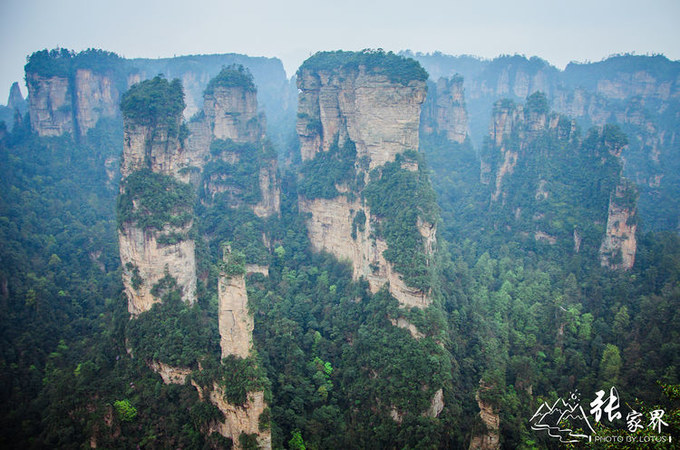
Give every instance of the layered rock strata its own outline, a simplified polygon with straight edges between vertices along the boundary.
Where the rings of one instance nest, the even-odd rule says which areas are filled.
[[[369,181],[368,172],[395,160],[396,156],[418,148],[420,111],[426,92],[424,80],[413,79],[406,82],[392,81],[388,75],[361,65],[352,68],[342,67],[320,70],[303,65],[298,75],[298,87],[300,91],[297,131],[301,142],[301,154],[303,162],[310,161],[331,150],[333,146],[343,147],[351,143],[357,148],[354,169],[355,178]],[[352,263],[354,279],[365,278],[369,283],[371,291],[376,292],[387,284],[391,294],[404,306],[426,307],[431,301],[428,292],[409,287],[383,254],[389,247],[376,228],[385,219],[372,214],[370,208],[361,195],[361,190],[342,183],[333,187],[339,192],[334,198],[310,198],[300,195],[298,208],[311,216],[307,222],[309,237],[314,250],[327,251],[339,258]],[[421,221],[417,224],[423,243],[423,252],[434,252],[436,237],[436,226]],[[406,162],[402,167],[407,170],[418,171],[417,162]],[[361,225],[357,227],[357,220],[361,218]]]
[[[146,211],[140,198],[153,196],[149,203],[159,202],[158,198],[173,194],[166,192],[157,192],[147,185],[153,183],[152,179],[133,187],[128,182],[132,175],[147,171],[151,174],[158,174],[161,180],[169,180],[168,189],[180,182],[179,168],[185,166],[184,145],[179,132],[182,119],[183,101],[181,105],[168,113],[174,116],[141,120],[139,111],[129,110],[124,116],[124,147],[121,168],[121,197],[129,201],[129,217],[119,217],[119,245],[125,291],[128,298],[128,309],[131,314],[137,315],[150,309],[154,303],[161,301],[159,289],[155,289],[159,282],[167,277],[171,277],[180,289],[182,300],[190,304],[195,301],[196,279],[195,242],[188,236],[193,223],[192,219],[174,223],[157,223],[142,225],[130,217],[156,215],[170,212],[176,216],[192,215],[191,205],[163,205],[173,211]],[[181,98],[181,86],[175,86],[157,78],[137,85],[136,90],[132,90],[126,95],[134,95],[146,89],[155,89],[170,96],[177,95]],[[153,110],[152,106],[141,103],[135,107],[144,110]],[[142,175],[148,179],[151,175]]]
[[[76,134],[80,137],[86,136],[88,131],[95,127],[100,118],[112,118],[119,117],[119,106],[120,94],[112,77],[89,69],[77,69],[73,76],[44,76],[34,73],[27,73],[27,81],[29,93],[29,106],[31,125],[32,129],[40,136],[60,136],[66,133]]]
[[[73,133],[74,129],[72,106],[72,93],[68,77],[48,77],[27,73],[27,80],[31,128],[40,136],[60,136],[66,133]]]
[[[348,140],[354,141],[357,149],[357,159],[368,158],[369,170],[394,160],[395,154],[418,149],[420,110],[426,94],[425,83],[416,79],[406,84],[391,81],[388,76],[369,71],[363,66],[356,71],[348,69],[338,71],[328,70],[315,71],[302,69],[297,82],[300,90],[297,129],[301,144],[302,161],[312,159],[319,151],[328,151],[336,138],[341,146]]]

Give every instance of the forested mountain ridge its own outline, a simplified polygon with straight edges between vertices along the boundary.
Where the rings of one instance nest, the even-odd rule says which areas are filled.
[[[0,199],[0,277],[3,401],[11,407],[2,416],[1,445],[12,448],[130,447],[237,448],[385,448],[556,447],[551,437],[531,429],[529,420],[539,406],[579,389],[590,401],[596,390],[617,386],[625,404],[638,407],[636,397],[666,410],[664,433],[678,440],[677,404],[663,398],[678,381],[678,302],[680,298],[680,241],[674,233],[645,234],[635,229],[635,186],[620,177],[626,138],[619,127],[604,125],[582,132],[577,120],[549,111],[550,99],[542,94],[499,102],[484,121],[489,139],[475,150],[466,134],[471,115],[462,77],[453,77],[425,87],[427,74],[416,62],[379,51],[319,53],[302,65],[297,78],[301,91],[297,119],[299,155],[277,169],[277,150],[268,140],[258,102],[260,87],[244,66],[225,67],[205,82],[200,111],[187,121],[183,83],[157,77],[121,90],[122,116],[102,117],[81,134],[77,117],[64,136],[39,137],[26,116],[0,138],[3,173]],[[615,251],[604,262],[601,250],[607,235],[636,239],[633,266],[620,266]],[[153,247],[155,270],[145,270],[143,256]],[[145,289],[151,301],[127,311]],[[141,236],[132,247],[125,231],[137,228]]]
[[[599,62],[587,63],[571,63],[562,71],[537,57],[527,58],[519,55],[498,57],[492,60],[484,60],[469,56],[450,56],[439,53],[429,54],[403,53],[420,61],[434,82],[441,77],[450,78],[457,74],[463,77],[467,112],[469,116],[470,136],[477,148],[482,147],[490,114],[496,101],[507,98],[519,103],[534,92],[542,92],[546,95],[550,108],[575,120],[584,131],[594,125],[617,124],[628,137],[629,143],[623,150],[624,175],[637,184],[640,191],[640,209],[646,230],[677,230],[680,226],[680,205],[676,194],[680,188],[680,156],[680,143],[678,136],[680,101],[680,62],[669,60],[663,56],[616,55]]]
[[[203,94],[210,80],[214,78],[223,66],[242,65],[250,70],[259,88],[260,94],[260,103],[272,122],[269,133],[278,142],[284,142],[287,137],[283,124],[290,128],[294,126],[295,93],[294,88],[287,79],[281,61],[275,58],[251,57],[237,54],[184,56],[176,58],[154,59],[124,59],[113,53],[94,49],[87,50],[77,53],[64,49],[37,51],[27,58],[26,81],[28,86],[33,130],[40,136],[58,136],[68,132],[77,138],[84,137],[100,117],[114,117],[120,120],[119,104],[121,95],[133,84],[160,74],[170,79],[180,79],[185,93],[186,108],[182,112],[187,119],[202,110]]]

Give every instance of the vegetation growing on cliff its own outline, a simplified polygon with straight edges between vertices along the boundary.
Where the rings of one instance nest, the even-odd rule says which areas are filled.
[[[603,237],[609,199],[619,180],[621,167],[615,156],[627,140],[618,127],[593,128],[583,139],[568,119],[558,119],[556,129],[506,136],[505,148],[519,153],[512,173],[506,173],[497,202],[489,201],[496,187],[493,178],[488,187],[479,182],[480,167],[469,144],[450,143],[442,136],[424,135],[422,146],[433,169],[433,181],[443,212],[442,234],[449,240],[453,264],[444,269],[446,282],[443,289],[453,345],[463,349],[462,370],[475,390],[480,379],[489,387],[481,396],[500,411],[501,437],[506,447],[521,447],[531,441],[541,446],[550,446],[550,439],[528,429],[526,419],[535,412],[537,396],[553,401],[576,388],[592,401],[593,393],[613,383],[631,405],[633,395],[660,401],[657,379],[676,384],[675,356],[650,347],[667,341],[655,333],[678,320],[677,314],[660,321],[651,318],[658,306],[674,304],[680,297],[667,290],[677,275],[672,268],[661,276],[652,269],[660,255],[676,254],[678,238],[660,234],[640,239],[636,265],[631,274],[616,274],[601,268],[596,254]],[[501,152],[489,141],[481,156],[492,163],[494,175],[502,161],[489,159],[488,151]],[[536,95],[528,109],[545,114],[545,103]],[[534,234],[538,230],[557,238],[555,244],[535,239]],[[478,340],[460,337],[474,329]],[[670,267],[679,268],[677,257],[669,258]],[[656,247],[648,239],[659,240]]]
[[[127,87],[127,76],[129,69],[128,62],[114,53],[98,49],[91,48],[77,53],[63,48],[58,48],[47,51],[47,49],[35,52],[27,57],[27,62],[25,66],[26,80],[34,89],[38,88],[32,76],[36,75],[45,78],[59,77],[67,79],[71,85],[75,82],[75,77],[77,69],[87,69],[99,74],[107,75],[120,92],[124,91]]]
[[[225,88],[238,87],[251,92],[256,92],[256,88],[253,79],[253,77],[249,70],[243,66],[234,64],[222,69],[217,76],[210,80],[205,90],[205,95],[213,94],[216,88],[220,87]]]
[[[366,49],[359,52],[345,51],[341,50],[318,52],[309,58],[300,66],[297,77],[300,77],[305,70],[314,72],[336,70],[358,70],[363,66],[368,73],[372,72],[386,75],[394,83],[405,85],[412,81],[426,81],[429,76],[417,61],[390,52],[386,52],[381,49],[374,50]]]
[[[329,199],[337,197],[340,193],[336,187],[346,185],[354,186],[355,177],[363,178],[363,174],[357,175],[355,170],[356,148],[355,143],[348,139],[341,147],[336,139],[331,145],[328,151],[322,151],[316,154],[313,159],[304,161],[300,169],[301,179],[298,185],[298,192],[308,199],[323,198]]]
[[[376,235],[386,240],[388,248],[384,253],[385,258],[394,264],[395,270],[400,273],[408,286],[427,292],[432,286],[432,255],[426,254],[423,237],[418,230],[419,221],[435,225],[438,209],[434,192],[430,185],[422,157],[413,151],[397,155],[395,161],[373,170],[370,175],[370,180],[363,193],[372,214],[378,218]],[[403,168],[402,164],[417,163],[418,169],[413,171]]]
[[[170,135],[178,135],[182,113],[185,107],[183,89],[180,79],[175,79],[170,82],[164,78],[157,76],[152,79],[143,81],[134,85],[121,97],[121,110],[125,119],[139,125],[155,127],[160,126],[167,127]]]
[[[481,378],[489,388],[480,395],[500,411],[501,444],[508,448],[550,447],[556,442],[527,428],[539,400],[553,401],[576,388],[590,401],[597,390],[616,384],[624,404],[637,405],[634,396],[665,410],[666,432],[678,440],[677,399],[663,400],[657,380],[667,393],[678,389],[680,360],[680,238],[674,233],[640,234],[636,264],[628,274],[604,270],[585,250],[559,249],[523,235],[533,223],[567,238],[573,221],[603,219],[617,166],[608,152],[622,145],[622,135],[613,128],[592,132],[581,144],[564,140],[562,121],[555,136],[547,134],[528,147],[533,167],[516,166],[520,179],[537,174],[546,177],[547,200],[534,183],[509,181],[502,185],[508,203],[490,206],[488,189],[479,183],[479,162],[469,144],[455,145],[435,136],[424,140],[444,218],[440,226],[450,243],[441,272],[440,299],[446,314],[437,309],[402,311],[385,290],[371,296],[365,283],[352,282],[352,269],[325,254],[311,253],[303,218],[297,214],[296,173],[284,176],[281,221],[259,219],[247,208],[199,206],[202,233],[209,242],[197,241],[202,260],[197,306],[189,307],[178,300],[171,278],[153,287],[155,292],[169,300],[139,316],[144,326],[131,322],[122,297],[114,209],[116,192],[105,170],[105,161],[120,154],[120,138],[114,147],[100,135],[98,144],[79,145],[65,138],[36,139],[22,125],[0,139],[0,371],[0,447],[74,448],[95,445],[101,448],[223,448],[231,443],[203,436],[202,431],[224,418],[214,406],[200,401],[193,386],[167,385],[147,367],[147,358],[153,358],[219,370],[215,283],[223,239],[235,239],[250,263],[260,256],[271,265],[269,278],[254,273],[246,280],[255,323],[256,362],[229,358],[222,379],[229,399],[240,402],[245,392],[271,383],[271,412],[274,447],[341,448],[467,448],[478,410],[473,396]],[[397,188],[419,183],[421,175],[391,164],[365,189],[383,215],[402,214],[393,205],[400,202],[416,210],[427,195],[402,200]],[[427,336],[417,341],[389,321],[402,313]],[[443,387],[445,407],[437,419],[424,416],[434,392]],[[261,231],[270,231],[275,255],[269,256]],[[417,241],[418,236],[397,230],[394,235]],[[536,212],[546,214],[546,221],[532,220]],[[353,224],[359,231],[363,222],[358,213]],[[521,207],[517,219],[511,203]],[[613,432],[597,429],[603,437]],[[252,444],[252,435],[240,442]]]
[[[175,282],[175,286],[155,286],[156,292],[162,295],[164,302],[155,304],[150,310],[145,312],[129,323],[126,329],[126,336],[136,357],[148,362],[161,362],[171,366],[183,368],[197,368],[198,361],[206,355],[214,355],[219,354],[219,336],[214,315],[203,310],[199,305],[189,306],[182,301]]]
[[[274,447],[285,445],[297,429],[309,447],[324,448],[362,448],[396,445],[400,447],[446,446],[456,438],[440,433],[444,423],[454,424],[458,402],[445,393],[447,408],[438,419],[423,417],[436,391],[447,386],[456,375],[456,366],[450,355],[430,337],[415,341],[407,330],[392,326],[388,317],[399,315],[399,303],[385,290],[370,296],[366,285],[352,282],[351,268],[328,255],[310,253],[305,247],[306,233],[301,228],[291,228],[281,245],[286,251],[270,265],[270,278],[262,280],[263,288],[249,290],[249,299],[256,312],[254,338],[256,347],[272,384],[271,415]],[[392,410],[402,416],[402,425],[394,421]]]
[[[260,172],[277,157],[269,142],[249,143],[237,143],[230,140],[216,140],[211,145],[211,153],[213,157],[204,167],[196,212],[201,219],[198,223],[198,229],[206,237],[207,253],[203,259],[210,260],[214,264],[222,259],[222,246],[227,242],[231,243],[232,249],[243,253],[248,264],[267,264],[269,260],[269,252],[263,241],[263,235],[267,229],[273,227],[274,218],[266,219],[260,218],[253,212],[253,208],[262,198],[260,183]]]
[[[499,236],[511,235],[529,245],[547,245],[545,251],[571,253],[574,246],[574,232],[580,237],[579,252],[592,258],[598,250],[605,230],[609,200],[621,178],[622,165],[617,156],[628,141],[617,126],[608,125],[601,128],[591,128],[584,138],[572,121],[563,116],[551,115],[544,94],[537,93],[528,97],[524,110],[524,120],[515,124],[510,133],[506,133],[500,146],[488,139],[482,149],[482,161],[490,169],[487,188],[479,187],[480,196],[476,201],[489,202],[488,211],[484,216]],[[513,102],[498,101],[495,112],[517,110]],[[546,118],[545,127],[534,121],[542,116]],[[513,163],[507,154],[517,155],[517,160]],[[480,215],[473,219],[482,227]],[[525,239],[516,236],[524,232]]]
[[[202,194],[206,200],[218,204],[225,204],[234,207],[244,204],[253,205],[260,201],[262,197],[259,178],[260,170],[266,162],[276,156],[268,149],[272,147],[259,143],[237,143],[231,140],[219,140],[212,142],[210,149],[213,158],[206,165],[203,172]]]
[[[73,52],[62,48],[57,48],[49,51],[46,49],[36,52],[27,57],[27,63],[24,67],[26,74],[36,74],[45,77],[66,77],[71,76]]]
[[[195,195],[191,186],[177,180],[171,176],[153,172],[147,168],[131,173],[124,181],[124,191],[119,197],[117,207],[118,222],[121,229],[125,224],[129,222],[143,229],[150,229],[161,230],[167,225],[174,227],[182,227],[190,223],[194,217],[192,213]]]

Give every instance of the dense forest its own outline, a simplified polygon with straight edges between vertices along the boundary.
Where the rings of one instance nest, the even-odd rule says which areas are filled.
[[[636,148],[633,125],[597,125],[553,111],[546,93],[502,100],[469,118],[483,130],[501,113],[519,117],[502,142],[490,137],[454,143],[433,126],[420,132],[420,146],[369,172],[361,165],[354,141],[334,142],[327,151],[303,162],[289,153],[297,150],[289,107],[272,105],[276,89],[287,99],[290,86],[232,65],[203,86],[207,94],[222,86],[263,92],[258,80],[268,80],[268,130],[277,137],[248,143],[219,138],[210,144],[210,155],[195,186],[145,169],[132,172],[120,184],[124,134],[122,118],[103,118],[84,136],[38,137],[27,113],[0,127],[0,400],[0,448],[254,448],[255,437],[243,433],[237,443],[207,429],[224,419],[219,409],[201,398],[200,390],[217,383],[230,403],[243,405],[249,392],[262,389],[268,407],[259,419],[261,429],[271,427],[272,448],[468,448],[472,439],[489,431],[478,413],[483,405],[499,417],[500,448],[562,448],[560,441],[533,429],[530,420],[542,403],[551,404],[577,390],[589,404],[598,391],[618,390],[623,418],[594,424],[599,436],[631,436],[624,416],[633,409],[646,414],[643,433],[651,439],[634,448],[672,448],[674,443],[653,441],[655,435],[680,440],[680,237],[665,213],[647,216],[643,206],[631,220],[637,225],[637,250],[631,270],[612,269],[602,265],[599,252],[612,197],[632,211],[646,191],[628,179],[619,154]],[[299,197],[331,199],[353,192],[385,221],[372,238],[388,242],[384,257],[397,268],[408,285],[432,293],[433,303],[426,308],[403,308],[385,287],[372,294],[365,279],[354,279],[350,262],[313,250],[307,230],[308,215],[299,211]],[[125,222],[160,233],[166,224],[189,228],[186,234],[160,234],[162,246],[189,239],[196,240],[197,302],[183,303],[176,280],[168,274],[151,289],[163,301],[131,320],[123,287],[123,274],[117,237]],[[248,307],[254,319],[253,352],[248,358],[220,357],[218,322],[219,275],[246,276]],[[155,77],[132,86],[121,98],[122,116],[147,124],[172,126],[187,104],[181,81]],[[304,63],[313,70],[364,67],[401,86],[428,78],[420,63],[388,52],[338,52],[319,53]],[[98,50],[76,54],[63,50],[33,54],[25,70],[48,76],[70,73],[78,67],[115,67],[118,56]],[[263,218],[251,209],[264,197],[258,179],[264,166],[278,157],[286,163],[279,166],[281,213]],[[194,370],[184,384],[165,384],[149,364],[150,360]],[[427,256],[415,226],[421,216],[438,225],[437,252]],[[658,434],[647,426],[650,411],[663,409],[664,428]],[[518,155],[512,173],[497,178],[507,154]],[[440,388],[445,406],[436,415],[426,413]],[[352,223],[354,237],[369,225],[362,211]],[[268,265],[268,274],[246,272],[246,264]],[[189,132],[185,123],[171,132],[183,142]],[[417,332],[397,326],[397,316],[408,320]],[[665,128],[679,125],[664,112]],[[531,59],[533,70],[546,69],[542,61]],[[143,62],[152,70],[165,61]],[[571,68],[568,75],[577,79],[579,68]],[[462,59],[474,74],[476,63]],[[181,64],[199,64],[187,56]]]

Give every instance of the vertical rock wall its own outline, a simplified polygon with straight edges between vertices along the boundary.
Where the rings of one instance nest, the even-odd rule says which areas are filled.
[[[335,142],[341,146],[351,140],[356,146],[356,173],[368,180],[367,171],[395,160],[397,154],[418,149],[420,110],[426,91],[424,81],[413,80],[406,84],[391,81],[387,76],[369,71],[361,65],[357,70],[345,69],[315,71],[303,67],[297,80],[300,93],[297,129],[301,144],[301,154],[303,161],[313,160],[320,152],[327,152]],[[393,296],[404,306],[426,307],[430,302],[429,293],[410,288],[383,255],[388,243],[375,235],[373,227],[383,219],[372,215],[369,207],[361,198],[361,192],[348,192],[347,186],[335,186],[344,194],[331,199],[321,198],[308,199],[301,196],[299,200],[300,210],[311,215],[307,223],[311,243],[316,251],[328,251],[340,259],[352,262],[354,278],[366,277],[372,291],[376,292],[387,283]],[[423,223],[419,228],[427,251],[432,252],[436,233],[435,225]],[[359,213],[364,213],[366,219],[363,230],[354,223]],[[404,167],[408,170],[419,170],[416,165]]]
[[[221,87],[217,86],[212,93],[206,93],[203,106],[205,117],[215,139],[230,139],[236,142],[256,142],[262,139],[264,135],[264,117],[257,112],[257,105],[256,90],[239,87]]]
[[[467,139],[469,132],[468,117],[464,97],[463,79],[460,75],[449,78],[441,77],[434,83],[428,84],[428,98],[425,103],[422,116],[423,130],[427,133],[438,132],[444,134],[449,141],[461,144]]]
[[[301,144],[302,160],[312,159],[318,151],[328,151],[336,137],[340,145],[351,139],[356,145],[358,159],[368,158],[369,170],[393,160],[397,153],[418,149],[420,110],[426,94],[425,82],[413,81],[406,85],[391,81],[387,76],[368,72],[363,68],[358,71],[349,70],[340,72],[303,70],[298,81],[300,91],[297,129]]]
[[[160,229],[156,227],[140,227],[137,223],[127,220],[119,224],[119,245],[125,290],[128,298],[128,309],[131,314],[137,315],[150,309],[154,303],[161,301],[158,295],[154,295],[154,286],[167,275],[175,279],[180,290],[183,301],[191,304],[195,301],[196,279],[195,244],[188,236],[194,220],[186,221],[181,225],[166,223]],[[121,165],[121,195],[136,196],[139,192],[129,192],[130,187],[126,183],[128,177],[141,170],[148,170],[153,173],[173,178],[180,182],[179,169],[186,166],[184,147],[178,132],[182,118],[180,109],[174,117],[168,118],[164,117],[150,122],[138,120],[132,117],[124,117],[124,142],[123,159]],[[184,205],[181,210],[171,212],[177,214],[194,214]],[[140,206],[133,199],[132,210],[136,211]]]
[[[187,166],[196,169],[197,174],[208,162],[220,160],[233,164],[239,163],[239,155],[233,154],[211,155],[211,145],[217,140],[230,141],[239,144],[252,144],[252,151],[261,152],[267,144],[264,133],[265,127],[265,117],[258,112],[257,91],[251,81],[238,86],[210,86],[204,97],[202,116],[188,124],[190,133],[186,153]],[[280,189],[278,175],[277,161],[275,156],[268,156],[260,160],[260,169],[257,175],[261,196],[260,201],[251,206],[256,215],[262,218],[280,214]],[[231,189],[237,198],[242,186],[226,186],[217,178],[213,184],[209,178],[204,188],[213,194]],[[229,71],[239,73],[236,69],[226,68],[217,78]],[[240,201],[235,197],[233,207],[240,206]],[[198,179],[184,178],[196,184]]]
[[[79,130],[80,136],[86,136],[88,131],[95,127],[100,118],[111,118],[118,117],[120,94],[111,77],[101,74],[96,73],[88,69],[77,69],[75,76],[75,115]]]
[[[45,77],[35,74],[27,74],[27,82],[29,93],[29,105],[31,128],[40,136],[60,136],[66,133],[74,133],[74,126],[72,104],[72,93],[69,79],[65,77]]]
[[[600,248],[600,261],[602,266],[612,269],[627,270],[632,269],[635,259],[637,244],[636,240],[637,222],[637,191],[633,184],[623,178],[610,197],[605,237]]]
[[[257,179],[261,196],[256,204],[246,203],[242,186],[234,184],[228,173],[216,172],[207,177],[203,176],[203,188],[207,197],[203,200],[210,204],[217,194],[226,192],[230,194],[221,201],[227,201],[226,207],[234,208],[247,204],[259,218],[280,215],[280,193],[276,158],[265,155],[264,117],[257,112],[257,101],[255,86],[245,78],[243,70],[226,68],[211,82],[204,98],[202,117],[189,123],[190,134],[187,150],[189,165],[203,170],[210,163],[226,164],[236,168],[252,156],[239,153],[235,148],[233,152],[211,153],[211,145],[219,140],[236,144],[247,144],[236,147],[242,151],[258,153],[255,157],[259,170],[248,175]],[[220,336],[221,359],[231,356],[244,359],[252,356],[254,320],[248,308],[245,271],[249,269],[266,274],[268,268],[246,263],[243,272],[227,274],[221,273],[218,285],[218,325]],[[271,448],[271,432],[269,428],[261,430],[259,418],[267,406],[262,391],[248,392],[246,402],[242,404],[231,404],[225,398],[223,388],[215,382],[209,391],[203,391],[197,387],[202,398],[209,400],[224,414],[225,423],[215,423],[211,430],[232,439],[235,448],[240,448],[239,436],[243,433],[257,435],[258,446],[265,449]],[[230,264],[231,249],[225,249],[224,264]],[[219,85],[235,78],[242,81],[237,85]]]
[[[31,73],[27,74],[29,94],[29,111],[32,129],[40,136],[60,136],[66,133],[76,133],[80,136],[86,136],[88,131],[94,127],[100,118],[110,118],[119,117],[119,107],[120,93],[116,87],[114,81],[109,75],[97,73],[89,69],[78,69],[72,77],[60,76],[46,77]]]
[[[222,358],[233,355],[243,358],[249,357],[252,347],[252,333],[254,326],[253,317],[249,312],[245,278],[244,274],[229,276],[222,274],[219,281],[218,289],[219,307],[218,318]]]

